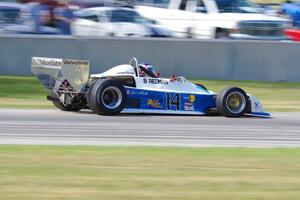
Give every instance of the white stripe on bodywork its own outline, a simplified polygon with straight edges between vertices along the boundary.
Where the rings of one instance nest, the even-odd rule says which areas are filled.
[[[122,113],[144,113],[161,114],[170,114],[187,115],[204,115],[206,114],[202,112],[190,111],[180,111],[166,110],[162,110],[146,109],[136,109],[126,108],[122,110]]]

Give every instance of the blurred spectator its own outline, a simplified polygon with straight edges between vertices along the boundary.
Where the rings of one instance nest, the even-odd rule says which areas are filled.
[[[48,10],[49,8],[50,14],[50,20],[48,24],[45,25],[50,26],[54,26],[54,22],[53,11],[58,5],[58,1],[56,0],[18,0],[18,2],[25,3],[23,4],[29,5],[33,3],[40,3],[42,5],[47,6]]]
[[[298,2],[294,3],[286,3],[282,4],[282,14],[286,14],[292,19],[293,25],[293,26],[300,27],[300,3]]]
[[[54,11],[54,17],[56,21],[57,26],[61,32],[61,34],[67,35],[71,35],[71,22],[72,24],[75,20],[75,15],[74,15],[72,10],[69,7],[69,6],[68,2],[62,2]]]
[[[51,17],[50,10],[48,6],[43,4],[43,2],[44,0],[39,1],[41,2],[35,3],[29,3],[22,12],[22,16],[21,19],[24,25],[27,25],[31,27],[33,32],[40,32],[41,26],[47,26],[50,22]]]
[[[35,16],[37,32],[39,32],[41,26],[48,26],[50,24],[51,20],[51,14],[49,6],[45,4],[45,0],[41,0],[39,4],[33,8],[32,14]]]
[[[50,7],[46,4],[46,0],[39,0],[39,2],[32,2],[24,5],[24,9],[21,10],[21,12],[19,24],[5,27],[4,33],[8,33],[27,34],[58,34],[59,32],[58,30],[50,26],[51,24],[51,12]]]

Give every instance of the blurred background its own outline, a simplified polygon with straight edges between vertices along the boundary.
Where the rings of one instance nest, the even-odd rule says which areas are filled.
[[[91,73],[99,73],[119,64],[128,62],[134,55],[142,62],[149,62],[158,67],[164,77],[172,73],[180,74],[192,79],[227,80],[248,80],[300,82],[299,71],[299,58],[298,54],[300,47],[296,41],[300,41],[300,2],[284,2],[279,0],[133,0],[17,0],[15,1],[0,1],[0,43],[1,47],[0,62],[0,75],[32,75],[30,70],[31,58],[35,56],[46,57],[84,59],[89,60]]]
[[[102,36],[117,37],[162,37],[183,38],[206,39],[215,39],[278,40],[300,41],[300,32],[298,29],[300,25],[300,3],[289,1],[285,2],[278,0],[257,0],[253,2],[246,0],[121,0],[117,1],[111,0],[20,0],[16,1],[12,0],[0,1],[0,34],[41,34],[62,35],[85,36],[93,36],[98,37]]]

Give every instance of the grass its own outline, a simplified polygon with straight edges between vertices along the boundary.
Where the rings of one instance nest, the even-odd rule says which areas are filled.
[[[43,87],[39,81],[35,77],[23,76],[0,76],[0,107],[9,108],[54,108],[50,102],[46,100],[47,92]]]
[[[15,98],[36,99],[40,99],[43,95],[47,94],[40,83],[37,79],[37,78],[29,76],[0,76],[0,97],[3,98]]]
[[[244,89],[248,92],[258,97],[261,101],[267,111],[300,111],[300,83],[269,82],[240,81],[226,81],[198,80],[194,82],[203,83],[210,90],[215,91],[219,91],[223,88],[230,86],[238,86]],[[55,108],[50,102],[46,100],[47,92],[38,80],[34,77],[0,76],[0,108]]]
[[[185,200],[203,199],[208,200],[268,200],[298,200],[300,196],[300,149],[258,149],[236,148],[169,148],[147,147],[95,147],[73,146],[22,146],[0,145],[0,200],[11,200],[27,199],[34,200],[49,200],[54,199],[67,200],[110,199],[133,200],[137,199],[154,200],[160,199]]]

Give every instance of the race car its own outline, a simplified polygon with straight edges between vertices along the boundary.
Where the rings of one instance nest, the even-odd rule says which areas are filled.
[[[146,63],[139,64],[136,58],[132,58],[129,63],[116,66],[100,74],[89,74],[89,62],[85,60],[76,60],[51,58],[33,57],[31,67],[32,71],[49,91],[48,100],[52,101],[55,106],[64,111],[78,111],[82,109],[90,109],[95,113],[102,115],[115,115],[121,113],[149,113],[164,114],[205,115],[216,114],[228,117],[240,117],[245,115],[265,117],[270,117],[269,113],[265,112],[261,104],[256,97],[246,93],[245,91],[237,87],[232,87],[226,88],[218,93],[210,91],[203,85],[194,83],[181,76],[177,77],[173,75],[171,78],[160,78],[151,65]]]

